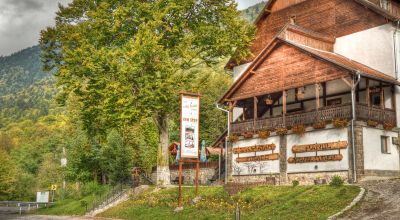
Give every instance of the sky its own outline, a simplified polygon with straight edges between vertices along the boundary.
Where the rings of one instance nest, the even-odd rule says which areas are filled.
[[[40,31],[48,26],[53,26],[54,24],[55,13],[58,8],[58,3],[65,5],[73,0],[0,0],[0,56],[6,56],[31,46],[37,45],[40,35]],[[242,10],[263,0],[238,0],[238,9]]]

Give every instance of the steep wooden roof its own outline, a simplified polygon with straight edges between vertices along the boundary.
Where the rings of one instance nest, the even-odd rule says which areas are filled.
[[[318,83],[342,78],[348,76],[357,72],[365,77],[398,85],[400,83],[394,78],[355,61],[332,52],[317,49],[283,38],[281,32],[268,44],[247,69],[234,83],[231,87],[219,101],[219,103],[223,103],[229,100],[240,100],[255,96],[263,95],[288,89],[296,88],[314,83]],[[274,51],[279,54],[273,56]]]
[[[377,5],[366,0],[270,0],[255,21],[258,31],[255,39],[249,48],[253,55],[237,62],[232,59],[227,63],[226,68],[230,69],[237,65],[252,61],[283,27],[288,22],[290,17],[294,16],[297,24],[315,32],[330,36],[332,38],[342,37],[350,34],[365,30],[385,24],[389,22],[394,22],[400,20],[399,13],[390,12],[381,8]],[[400,3],[394,6],[400,10]]]
[[[352,0],[372,10],[386,18],[392,21],[396,21],[400,20],[400,17],[396,15],[391,13],[388,11],[383,9],[377,5],[367,0]],[[257,18],[254,23],[256,24],[257,23],[264,18],[269,15],[272,11],[272,7],[277,3],[281,1],[283,2],[283,1],[287,2],[287,6],[289,6],[304,2],[304,0],[269,0],[266,4],[264,8]]]

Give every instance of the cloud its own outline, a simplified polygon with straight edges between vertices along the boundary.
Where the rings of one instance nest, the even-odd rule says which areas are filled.
[[[58,10],[58,2],[65,5],[73,0],[0,0],[0,55],[8,55],[30,46],[38,44],[40,33],[41,30],[48,26],[54,25],[55,12]]]

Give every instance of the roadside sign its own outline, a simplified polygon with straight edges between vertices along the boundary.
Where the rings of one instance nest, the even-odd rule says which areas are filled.
[[[49,191],[46,191],[42,192],[37,192],[36,201],[36,202],[41,203],[48,203],[49,201]]]

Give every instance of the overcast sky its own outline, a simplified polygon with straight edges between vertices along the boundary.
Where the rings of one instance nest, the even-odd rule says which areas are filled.
[[[38,44],[39,35],[41,30],[48,26],[54,25],[54,21],[55,13],[58,8],[58,2],[65,5],[73,0],[0,0],[0,55],[9,55],[22,49]],[[239,4],[238,7],[239,10],[244,9],[263,0],[237,0]]]

